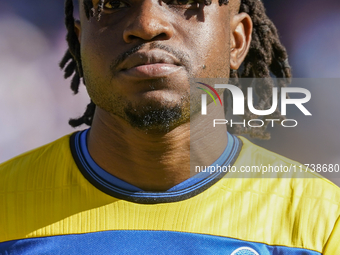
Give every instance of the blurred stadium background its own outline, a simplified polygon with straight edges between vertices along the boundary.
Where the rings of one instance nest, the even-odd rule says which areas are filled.
[[[67,124],[69,117],[76,117],[82,114],[89,100],[84,87],[77,96],[73,96],[69,86],[69,81],[63,80],[63,74],[58,67],[58,63],[67,47],[65,40],[66,31],[63,24],[63,0],[32,0],[28,1],[18,0],[14,1],[0,0],[0,163],[19,154],[52,141],[66,134],[75,131]],[[281,38],[289,53],[294,77],[305,78],[340,78],[340,0],[264,0],[268,15],[278,27]],[[276,128],[271,131],[273,138],[269,141],[253,141],[262,146],[303,163],[317,163],[340,164],[340,101],[337,97],[340,93],[340,84],[331,88],[324,87],[320,84],[313,89],[310,110],[318,112],[320,101],[327,112],[319,111],[313,122],[305,121],[298,128],[292,129]],[[340,174],[327,176],[340,186]],[[323,99],[318,101],[313,99]]]

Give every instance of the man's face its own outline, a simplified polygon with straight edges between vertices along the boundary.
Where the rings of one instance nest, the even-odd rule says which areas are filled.
[[[122,118],[134,126],[144,129],[171,129],[190,120],[190,87],[189,78],[206,78],[229,77],[229,46],[230,38],[229,23],[230,13],[228,5],[219,6],[216,0],[209,6],[192,1],[182,4],[175,2],[184,0],[177,0],[165,2],[155,0],[135,0],[117,1],[106,1],[99,21],[94,17],[87,20],[82,5],[81,9],[81,29],[80,38],[82,63],[84,71],[84,77],[89,95],[96,105],[112,115]],[[94,0],[93,4],[96,9],[100,1]]]

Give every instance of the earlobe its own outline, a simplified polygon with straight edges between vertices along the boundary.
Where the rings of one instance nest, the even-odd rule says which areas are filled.
[[[79,43],[81,42],[81,25],[79,20],[76,20],[75,23],[74,28],[74,32],[76,33]]]
[[[231,25],[231,32],[230,59],[230,68],[236,70],[239,68],[248,53],[250,45],[252,38],[252,32],[253,26],[252,21],[249,15],[245,13],[239,13],[232,18]]]

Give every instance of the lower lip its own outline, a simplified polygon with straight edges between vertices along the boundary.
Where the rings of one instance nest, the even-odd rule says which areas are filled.
[[[123,70],[121,71],[123,75],[131,77],[139,78],[147,78],[145,79],[152,78],[163,78],[168,76],[173,73],[183,69],[183,68],[184,67],[171,64],[166,64],[159,63],[155,64],[150,64],[137,66],[129,69]]]

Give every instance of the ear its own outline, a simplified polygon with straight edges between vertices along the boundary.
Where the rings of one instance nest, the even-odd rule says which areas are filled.
[[[253,23],[250,17],[247,13],[239,13],[232,17],[231,24],[231,38],[230,68],[236,70],[239,68],[248,53],[250,45],[252,38]]]
[[[81,25],[79,20],[76,20],[74,24],[74,30],[77,36],[79,43],[81,42]]]

